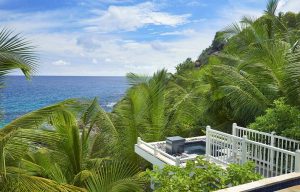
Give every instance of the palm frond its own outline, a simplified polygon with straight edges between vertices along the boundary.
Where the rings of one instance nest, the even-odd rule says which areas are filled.
[[[224,28],[222,31],[223,32],[225,37],[229,38],[242,32],[244,28],[238,23],[232,23],[232,24]]]
[[[15,34],[11,31],[6,29],[2,29],[0,32],[0,76],[2,76],[8,73],[12,70],[16,69],[20,69],[27,78],[31,78],[30,77],[34,72],[36,72],[37,64],[37,58],[35,55],[34,47],[19,34]]]
[[[126,76],[129,83],[129,84],[133,86],[139,84],[143,83],[147,83],[149,80],[150,78],[151,77],[138,75],[134,73],[128,73]]]
[[[110,161],[104,161],[103,166],[96,170],[91,177],[87,179],[86,184],[88,191],[93,192],[99,192],[97,191],[106,192],[138,192],[143,191],[143,186],[145,182],[144,179],[139,176],[139,170],[134,164],[128,163],[124,161],[119,161],[114,160]]]
[[[38,128],[44,123],[51,120],[51,117],[56,117],[59,115],[62,117],[64,122],[68,124],[73,124],[74,120],[74,116],[70,116],[69,117],[67,112],[69,107],[73,105],[78,104],[76,100],[72,99],[69,99],[59,103],[45,107],[41,109],[28,113],[14,120],[10,123],[5,126],[0,130],[0,134],[4,135],[11,131],[16,130],[20,128],[25,129],[36,129]]]
[[[297,49],[297,51],[287,54],[287,63],[285,67],[284,66],[285,72],[283,83],[284,81],[284,86],[286,89],[285,93],[287,98],[288,98],[289,103],[299,106],[300,102],[300,49]]]
[[[247,16],[243,16],[240,22],[241,23],[243,23],[247,25],[251,25],[255,23],[254,22],[256,21],[256,18]]]
[[[63,183],[59,183],[52,180],[30,175],[27,174],[26,171],[23,171],[18,168],[11,167],[13,168],[8,167],[7,172],[7,174],[5,180],[1,179],[0,185],[1,191],[20,191],[25,192],[40,191],[51,191],[58,192],[62,191],[77,192],[85,192],[86,190],[78,187]]]
[[[265,12],[267,14],[272,15],[270,16],[275,16],[276,11],[278,6],[279,0],[269,0],[267,4],[267,6]]]
[[[238,71],[233,67],[228,66],[224,65],[218,66],[212,66],[212,73],[210,76],[211,80],[210,80],[213,85],[211,92],[213,101],[217,101],[221,100],[226,105],[230,104],[232,112],[233,117],[239,121],[243,120],[248,121],[252,119],[256,116],[261,114],[267,107],[269,103],[269,101],[261,91],[250,81]]]

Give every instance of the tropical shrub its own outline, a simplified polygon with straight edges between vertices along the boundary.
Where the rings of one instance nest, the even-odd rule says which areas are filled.
[[[195,64],[192,60],[191,58],[187,58],[184,62],[181,63],[176,66],[176,73],[179,74],[185,71],[190,70],[195,68]]]
[[[276,10],[278,5],[278,0],[270,0],[265,11],[263,16],[257,19],[249,17],[243,17],[239,23],[235,23],[225,28],[218,36],[223,36],[225,45],[219,51],[209,55],[207,64],[199,69],[206,73],[199,73],[199,87],[205,87],[205,92],[199,98],[205,98],[204,103],[203,115],[210,117],[209,125],[228,131],[230,126],[233,122],[237,122],[240,126],[245,126],[254,121],[257,116],[263,115],[266,109],[272,106],[273,101],[281,97],[285,97],[288,104],[295,106],[299,106],[300,102],[300,90],[299,85],[300,75],[299,71],[300,67],[299,62],[300,57],[299,38],[298,30],[292,22],[297,18],[294,14],[290,20],[291,14],[277,14]],[[188,73],[181,73],[187,78],[196,78]],[[217,39],[223,39],[219,37]]]
[[[300,110],[297,108],[292,106],[285,103],[283,98],[278,100],[274,101],[274,106],[270,108],[267,109],[265,114],[256,118],[255,122],[251,123],[249,126],[250,128],[265,132],[270,132],[275,131],[277,135],[280,135],[300,140]]]
[[[101,109],[96,98],[92,101],[67,100],[29,113],[13,121],[0,130],[0,188],[4,191],[77,191],[86,191],[87,187],[91,192],[100,190],[105,192],[126,190],[131,187],[133,191],[143,191],[144,180],[139,176],[141,169],[133,162],[128,162],[125,158],[121,159],[115,159],[107,154],[102,154],[98,152],[105,146],[97,141],[104,133],[113,132],[112,136],[117,136],[116,130],[111,126],[102,127],[102,119],[106,117],[103,109]],[[116,142],[115,138],[111,137],[111,142]]]
[[[148,177],[151,181],[155,191],[160,192],[170,192],[168,191],[181,192],[187,191],[191,192],[210,191],[221,189],[228,187],[246,183],[260,179],[262,179],[260,175],[254,172],[255,165],[251,162],[248,162],[243,165],[235,165],[233,164],[226,168],[226,170],[222,168],[215,164],[210,163],[202,158],[203,157],[198,157],[196,161],[188,161],[185,168],[179,168],[181,167],[167,165],[162,170],[156,167],[153,171],[147,170]]]

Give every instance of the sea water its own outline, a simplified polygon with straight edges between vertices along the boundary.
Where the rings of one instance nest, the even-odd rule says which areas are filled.
[[[87,98],[91,99],[97,96],[100,104],[106,111],[110,111],[115,103],[124,95],[126,90],[129,86],[126,80],[126,77],[103,77],[61,76],[36,76],[31,79],[33,80],[28,81],[22,76],[8,76],[5,80],[5,87],[0,89],[0,108],[2,112],[0,127],[1,127],[14,119],[26,113],[57,102],[70,98]]]

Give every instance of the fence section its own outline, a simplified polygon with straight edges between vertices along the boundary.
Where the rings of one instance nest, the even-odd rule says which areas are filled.
[[[256,166],[256,172],[257,172],[266,177],[270,177],[293,172],[300,171],[300,151],[295,152],[284,149],[282,149],[289,145],[284,145],[282,148],[269,145],[270,142],[276,141],[272,135],[274,136],[274,134],[268,134],[244,128],[243,129],[237,128],[235,133],[232,135],[211,129],[208,125],[206,132],[206,157],[211,160],[225,164],[233,163],[242,164],[247,161],[251,161],[255,162]],[[290,141],[286,138],[284,138],[284,141]]]
[[[232,135],[239,137],[243,137],[245,134],[249,140],[255,141],[261,143],[262,143],[290,151],[295,151],[299,149],[300,149],[300,143],[299,141],[280,136],[276,135],[276,133],[275,132],[269,133],[261,132],[256,130],[244,128],[244,127],[237,126],[237,125],[235,122],[232,127]]]

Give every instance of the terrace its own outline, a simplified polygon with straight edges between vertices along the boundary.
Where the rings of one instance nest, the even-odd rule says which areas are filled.
[[[190,138],[183,138],[178,136],[166,138],[166,141],[153,142],[148,143],[138,138],[138,142],[135,146],[135,152],[146,160],[162,169],[167,164],[176,166],[185,167],[188,160],[195,160],[197,156],[204,155],[206,160],[219,165],[224,168],[230,163],[243,164],[247,161],[253,161],[256,165],[255,171],[265,177],[265,179],[250,183],[221,190],[219,192],[226,192],[245,191],[254,192],[277,191],[285,192],[298,190],[300,187],[300,142],[295,140],[275,135],[275,132],[267,133],[241,127],[234,123],[232,127],[232,135],[212,129],[207,125],[205,136],[194,137]]]
[[[165,164],[173,165],[178,166],[184,167],[187,160],[193,160],[199,155],[204,155],[205,153],[205,143],[206,137],[204,136],[200,136],[198,137],[186,138],[183,142],[183,150],[180,154],[180,152],[172,153],[167,153],[167,141],[163,141],[155,142],[148,143],[138,138],[138,142],[135,146],[135,152],[146,160],[153,164],[162,168]]]
[[[270,133],[266,133],[238,126],[233,123],[232,130],[232,134],[229,134],[215,130],[208,126],[207,127],[205,136],[194,137],[190,138],[172,137],[168,138],[164,141],[147,143],[139,138],[135,148],[136,153],[154,165],[161,167],[167,164],[176,166],[185,167],[187,160],[195,160],[196,157],[203,154],[209,162],[210,161],[224,167],[231,163],[242,164],[248,161],[253,161],[256,165],[256,169],[255,171],[267,178],[295,172],[300,172],[300,151],[298,150],[300,147],[300,142],[298,141],[276,135],[274,132]]]

